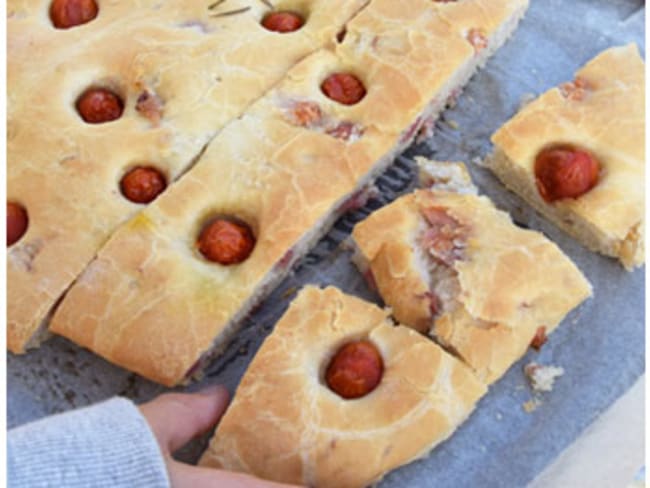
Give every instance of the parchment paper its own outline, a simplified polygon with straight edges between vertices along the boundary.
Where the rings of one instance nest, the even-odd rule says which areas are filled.
[[[576,262],[594,286],[594,297],[570,314],[539,353],[531,351],[491,388],[469,420],[427,458],[390,473],[380,487],[523,487],[637,379],[644,370],[644,269],[629,274],[614,260],[591,253],[535,214],[517,197],[509,193],[484,169],[472,164],[470,169],[481,190],[512,215],[517,223],[544,232]],[[409,150],[379,181],[382,199],[369,202],[367,208],[344,216],[287,280],[254,313],[223,356],[212,364],[204,380],[185,389],[192,391],[212,383],[224,383],[233,392],[249,361],[287,306],[296,289],[306,283],[335,284],[344,291],[378,302],[349,261],[349,254],[340,244],[357,220],[413,187],[414,169],[411,157],[417,155],[469,162],[490,152],[489,136],[515,113],[524,94],[538,94],[561,82],[569,80],[580,66],[607,47],[636,41],[644,55],[644,2],[636,0],[532,0],[530,10],[513,38],[468,85],[457,105],[443,114],[433,138]],[[8,356],[8,427],[12,427],[49,414],[85,405],[119,394],[144,402],[165,389],[111,365],[61,338],[54,338],[39,349],[21,357]],[[536,411],[525,413],[522,405],[534,397],[521,370],[530,360],[562,366],[566,371],[551,393],[544,394]],[[205,437],[185,449],[178,457],[187,461],[195,460],[205,445]]]

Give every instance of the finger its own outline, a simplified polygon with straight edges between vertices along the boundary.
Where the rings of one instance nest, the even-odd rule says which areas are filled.
[[[182,394],[174,393],[162,395],[151,401],[140,406],[140,410],[147,420],[163,451],[167,453],[172,453],[184,445],[190,440],[208,431],[215,425],[226,409],[229,399],[228,391],[221,385],[198,393],[190,394]]]
[[[171,485],[174,488],[299,488],[295,485],[287,485],[259,479],[249,475],[202,467],[193,466],[172,460],[169,466],[169,470]]]

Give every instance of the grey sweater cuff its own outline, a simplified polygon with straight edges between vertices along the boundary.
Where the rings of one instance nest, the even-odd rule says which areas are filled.
[[[57,415],[13,429],[8,434],[7,476],[9,488],[34,488],[45,487],[72,488],[91,487],[104,488],[141,487],[168,488],[170,484],[163,456],[151,430],[138,409],[132,402],[123,398],[115,398],[93,406]]]

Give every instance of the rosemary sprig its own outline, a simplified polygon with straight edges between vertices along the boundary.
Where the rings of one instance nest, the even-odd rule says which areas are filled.
[[[212,10],[216,8],[226,1],[227,0],[218,0],[208,6],[208,10]]]
[[[269,0],[260,0],[263,4],[267,6],[269,9],[274,10],[274,7]]]
[[[246,7],[234,10],[223,12],[222,12],[209,16],[214,18],[221,17],[229,16],[238,14],[243,13],[251,9],[250,5]]]

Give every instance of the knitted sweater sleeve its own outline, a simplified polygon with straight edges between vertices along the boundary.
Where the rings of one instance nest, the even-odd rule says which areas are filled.
[[[103,488],[141,487],[166,488],[170,486],[162,453],[146,421],[136,406],[129,400],[122,398],[114,398],[96,405],[56,415],[15,428],[8,432],[7,443],[7,472],[8,486],[12,488],[34,488],[47,487],[70,488],[92,487]]]

